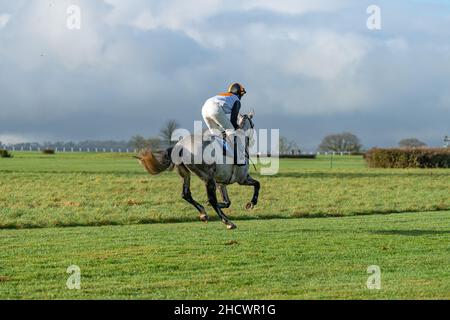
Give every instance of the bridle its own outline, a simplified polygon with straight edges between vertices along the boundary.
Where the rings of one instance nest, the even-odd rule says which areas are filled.
[[[245,114],[246,115],[242,115],[243,119],[243,123],[245,123],[245,120],[248,120],[250,124],[251,129],[253,130],[254,128],[254,124],[252,120],[249,116]]]
[[[255,170],[256,171],[258,170],[253,162],[254,161],[251,161],[249,153],[249,137],[246,137],[245,150],[245,156],[252,164]],[[244,115],[242,115],[242,124],[244,125],[246,120],[248,120],[251,129],[254,130],[254,124],[251,118],[246,114]]]

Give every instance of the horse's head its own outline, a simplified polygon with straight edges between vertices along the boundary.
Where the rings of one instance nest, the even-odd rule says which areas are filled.
[[[243,131],[245,135],[245,137],[249,139],[249,143],[248,144],[249,146],[253,146],[254,142],[254,124],[253,122],[254,112],[250,112],[249,114],[239,114],[238,119],[238,125],[239,129]]]
[[[254,129],[254,125],[253,120],[254,114],[255,113],[251,112],[248,114],[239,114],[238,119],[238,125],[239,129],[246,131],[248,130],[252,130]]]

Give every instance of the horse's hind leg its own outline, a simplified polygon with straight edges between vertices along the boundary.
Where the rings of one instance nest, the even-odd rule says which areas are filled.
[[[252,186],[254,187],[254,191],[252,199],[249,203],[248,202],[245,207],[248,211],[249,210],[253,209],[256,204],[257,204],[259,195],[260,188],[260,184],[259,182],[248,175],[245,181],[242,182],[241,185]]]
[[[235,229],[236,225],[232,223],[229,219],[222,211],[217,201],[216,192],[216,184],[214,180],[213,179],[209,179],[206,183],[207,193],[209,201],[209,202],[219,216],[221,218],[222,222],[226,224],[228,229]]]
[[[222,195],[223,203],[218,203],[219,208],[223,209],[225,208],[229,208],[231,204],[231,202],[228,195],[227,189],[225,185],[219,184],[218,187],[221,194]]]
[[[185,168],[181,167],[177,167],[177,170],[180,175],[183,179],[183,183],[182,198],[192,205],[199,211],[200,215],[200,220],[204,222],[208,222],[209,218],[206,212],[204,207],[192,198],[192,197],[190,189],[190,179],[191,175],[189,171]]]

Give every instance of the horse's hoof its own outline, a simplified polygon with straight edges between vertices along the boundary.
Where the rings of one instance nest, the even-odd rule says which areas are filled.
[[[230,230],[236,229],[238,227],[234,224],[232,223],[228,223],[230,224],[227,224],[227,229]]]
[[[254,206],[253,202],[250,202],[246,204],[245,207],[247,210],[252,210],[253,209],[255,205]]]
[[[209,216],[206,214],[201,214],[200,216],[200,220],[205,223],[208,223],[209,220]]]

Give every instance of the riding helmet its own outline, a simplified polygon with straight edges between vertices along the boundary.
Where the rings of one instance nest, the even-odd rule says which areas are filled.
[[[228,92],[236,95],[240,98],[247,93],[246,92],[245,88],[240,84],[238,83],[234,83],[230,85],[228,89]]]

